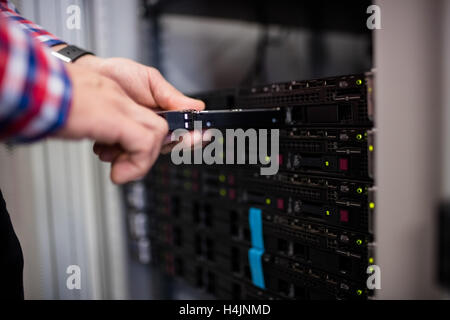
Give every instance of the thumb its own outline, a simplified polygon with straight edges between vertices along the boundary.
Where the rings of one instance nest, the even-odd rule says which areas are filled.
[[[163,109],[168,110],[203,110],[205,106],[204,102],[200,100],[191,98],[186,96],[179,91],[168,82],[161,74],[157,69],[153,68],[149,68],[149,76],[150,88],[156,104]]]

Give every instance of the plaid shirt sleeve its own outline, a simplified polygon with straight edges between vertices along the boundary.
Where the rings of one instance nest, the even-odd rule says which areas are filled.
[[[26,32],[30,34],[34,37],[48,46],[52,46],[60,44],[65,44],[65,42],[57,38],[57,37],[45,30],[40,26],[22,17],[18,12],[14,5],[10,1],[6,0],[0,0],[0,14],[10,20],[18,22],[21,28],[23,28]]]
[[[36,140],[54,132],[64,124],[71,104],[72,92],[72,85],[63,63],[51,55],[49,48],[32,37],[20,27],[19,23],[0,15],[0,140],[9,140],[13,142],[26,142]]]

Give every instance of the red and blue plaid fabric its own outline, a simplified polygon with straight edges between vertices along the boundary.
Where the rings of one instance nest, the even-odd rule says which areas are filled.
[[[26,19],[15,18],[19,15],[8,14],[14,10],[6,6],[5,2],[1,0],[0,25],[0,140],[7,140],[19,142],[33,141],[52,133],[65,123],[71,103],[72,95],[72,84],[63,63],[51,55],[50,50],[43,42],[47,44],[58,40],[40,28],[34,27]],[[23,28],[22,23],[23,22],[28,25]]]

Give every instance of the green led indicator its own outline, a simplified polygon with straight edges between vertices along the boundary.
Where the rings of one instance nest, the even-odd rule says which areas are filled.
[[[361,289],[358,289],[356,292],[358,296],[359,294],[359,296],[363,294],[361,293],[363,293]]]
[[[359,85],[363,84],[362,83],[362,81],[363,80],[360,79],[356,80],[356,84]]]
[[[369,145],[368,149],[369,149],[370,152],[373,152],[374,148],[374,146],[373,145]]]
[[[225,175],[221,174],[219,177],[219,181],[223,183],[223,181],[224,183],[226,179]]]
[[[356,137],[357,140],[362,140],[363,137],[362,134],[357,134]]]
[[[370,202],[369,204],[369,208],[372,209],[376,208],[375,207],[375,203],[374,202]]]
[[[360,194],[364,191],[363,190],[360,186],[359,188],[356,189],[358,190],[356,190],[358,194]]]
[[[270,198],[266,198],[265,203],[268,205],[272,204],[271,203],[271,199]]]
[[[325,161],[325,166],[329,167],[327,166],[329,166],[329,161]]]
[[[222,197],[226,196],[226,190],[224,189],[220,189],[219,193],[221,197],[222,195]]]
[[[329,216],[331,215],[329,214],[331,214],[329,210],[326,210],[326,215]]]
[[[369,262],[371,265],[374,261],[374,260],[371,256],[371,258],[369,258]]]
[[[360,245],[364,242],[360,239],[357,239],[356,242],[357,245]]]
[[[184,188],[187,190],[189,190],[191,187],[191,183],[187,182],[184,184]]]

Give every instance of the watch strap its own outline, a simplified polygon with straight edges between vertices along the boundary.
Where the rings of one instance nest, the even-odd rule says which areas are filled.
[[[51,54],[67,63],[74,62],[81,57],[88,54],[94,54],[76,46],[72,45],[69,45],[56,52],[54,50]]]

